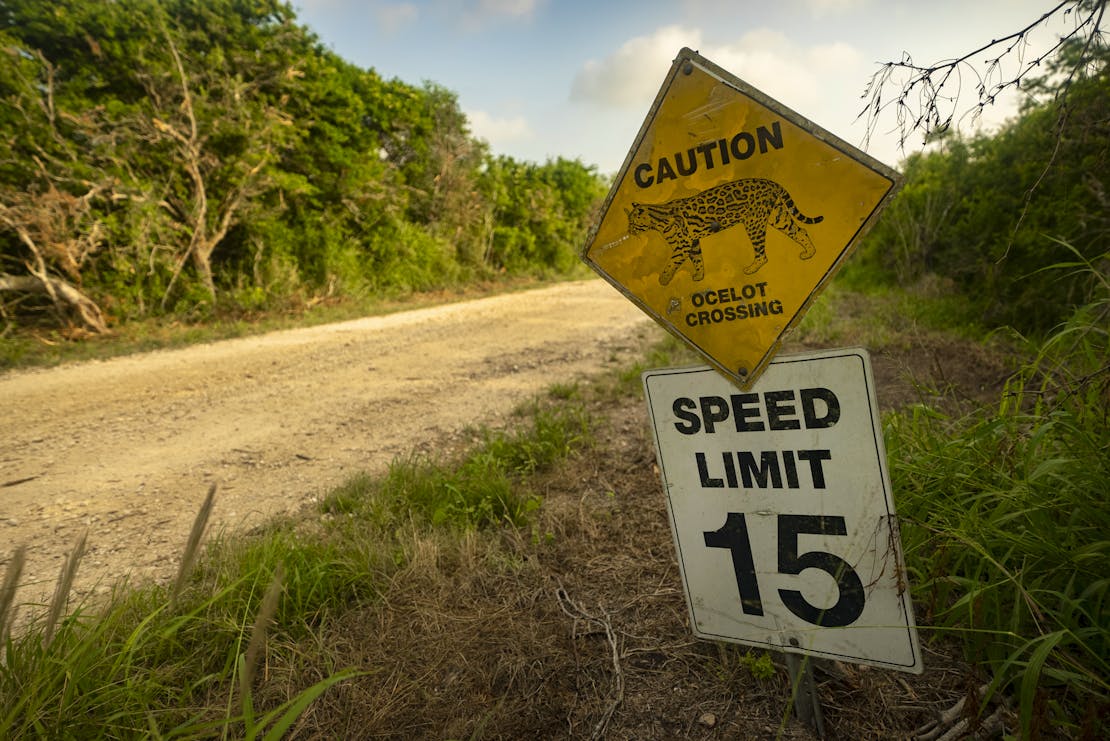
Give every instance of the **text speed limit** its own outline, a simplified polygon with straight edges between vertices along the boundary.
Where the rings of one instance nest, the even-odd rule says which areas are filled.
[[[709,367],[647,371],[644,381],[677,552],[695,635],[917,672],[922,668],[904,570],[867,355],[861,348],[785,357],[775,360],[753,388],[744,393]]]

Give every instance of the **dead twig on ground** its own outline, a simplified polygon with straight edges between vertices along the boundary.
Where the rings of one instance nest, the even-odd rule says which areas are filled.
[[[624,688],[624,679],[620,661],[620,653],[619,644],[608,613],[602,608],[599,616],[588,612],[571,598],[561,584],[556,591],[556,598],[562,611],[576,621],[583,620],[600,628],[604,631],[610,647],[613,667],[613,680],[614,684],[613,697],[595,726],[591,735],[592,740],[602,738],[614,713],[623,700]]]
[[[953,741],[964,737],[971,729],[974,711],[967,707],[970,695],[965,695],[954,705],[940,713],[936,719],[922,726],[915,731],[913,737],[917,741]],[[1005,727],[1005,707],[999,706],[993,713],[981,722],[975,730],[982,735],[988,737],[995,733],[1003,731]],[[984,684],[975,691],[974,698],[976,705],[986,692],[989,685]]]

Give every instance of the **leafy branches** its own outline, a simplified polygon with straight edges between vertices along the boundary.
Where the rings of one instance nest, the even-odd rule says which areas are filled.
[[[108,330],[101,308],[75,285],[80,283],[82,266],[99,245],[101,232],[97,223],[89,219],[89,204],[104,188],[96,184],[82,196],[74,196],[52,187],[43,194],[30,193],[11,199],[11,203],[0,203],[0,225],[12,229],[27,252],[23,262],[27,275],[0,274],[0,292],[8,291],[45,294],[63,316],[69,308],[76,311],[86,329],[99,333]],[[71,279],[64,278],[60,273],[70,275]]]
[[[188,243],[176,259],[176,266],[162,300],[162,309],[166,308],[186,260],[191,259],[211,299],[215,301],[217,292],[212,269],[212,255],[234,224],[247,197],[259,191],[262,172],[271,159],[273,116],[250,110],[251,89],[222,69],[187,73],[180,52],[168,27],[162,22],[160,30],[172,61],[172,72],[162,83],[180,90],[150,89],[149,100],[181,101],[176,105],[156,106],[143,132],[152,139],[169,138],[175,155],[174,163],[187,174],[190,187],[178,193],[173,213],[188,236]],[[225,151],[223,158],[211,152],[213,134],[222,124],[210,117],[200,124],[191,88],[199,84],[205,88],[209,106],[222,101],[221,118],[236,120],[244,129],[262,128],[233,152]],[[213,209],[209,207],[209,192],[222,173],[224,182],[223,194]],[[261,117],[265,122],[252,127],[249,119]],[[221,168],[235,170],[237,177],[220,172]]]
[[[10,240],[0,244],[0,294],[44,295],[60,317],[75,313],[85,329],[100,333],[108,328],[99,305],[81,290],[82,272],[103,243],[104,233],[94,214],[94,203],[107,195],[113,185],[111,179],[94,167],[80,166],[71,137],[88,135],[87,121],[60,112],[56,100],[56,69],[39,50],[27,51],[7,39],[1,39],[7,42],[7,53],[0,58],[0,89],[4,101],[3,123],[18,124],[23,136],[0,141],[0,172],[6,173],[7,187],[0,188],[0,233],[7,232]]]
[[[527,167],[538,175],[523,183],[493,182],[519,169],[497,167],[485,143],[473,138],[455,94],[432,83],[413,86],[349,64],[324,48],[283,0],[117,0],[113,2],[4,0],[0,23],[0,311],[10,326],[35,322],[46,308],[52,324],[76,322],[86,330],[103,331],[108,322],[176,313],[204,315],[318,301],[312,296],[433,288],[497,273],[536,273],[570,269],[585,228],[583,218],[602,195],[597,175],[579,162]],[[498,240],[499,217],[512,213],[511,239]]]
[[[965,138],[952,133],[928,151],[911,153],[904,162],[905,186],[864,242],[857,268],[875,268],[887,279],[900,284],[934,273],[972,299],[983,320],[994,326],[1007,325],[1034,335],[1050,329],[1091,298],[1094,285],[1088,274],[1044,274],[1038,270],[1071,257],[1062,244],[1071,245],[1082,257],[1095,261],[1104,251],[1110,224],[1107,194],[1110,190],[1110,75],[1097,54],[1088,59],[1093,66],[1069,81],[1066,100],[1027,105],[1021,116],[1003,125],[995,134]],[[1081,60],[1082,47],[1074,46],[1056,61],[1072,70]]]

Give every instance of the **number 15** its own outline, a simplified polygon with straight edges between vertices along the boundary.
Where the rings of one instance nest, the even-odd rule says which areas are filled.
[[[824,627],[843,627],[855,622],[863,612],[865,599],[862,581],[852,566],[838,556],[822,551],[798,552],[798,535],[805,534],[846,536],[847,532],[843,516],[793,515],[778,515],[778,572],[796,576],[811,567],[826,571],[836,582],[840,594],[836,604],[829,608],[819,608],[807,602],[799,590],[778,589],[782,603],[796,616],[810,623]],[[743,613],[750,615],[764,615],[763,606],[745,516],[741,513],[729,513],[725,523],[719,530],[703,533],[706,547],[730,550]]]

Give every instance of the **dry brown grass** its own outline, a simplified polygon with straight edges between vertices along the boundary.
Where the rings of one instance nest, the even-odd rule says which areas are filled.
[[[534,482],[546,501],[531,533],[512,530],[471,534],[459,542],[441,536],[413,533],[409,565],[397,575],[379,602],[337,619],[320,633],[315,649],[336,662],[368,673],[332,688],[299,722],[297,738],[356,738],[639,739],[812,738],[810,732],[789,717],[790,687],[785,667],[778,657],[771,678],[758,678],[748,669],[747,648],[697,641],[691,635],[659,478],[642,403],[637,399],[596,402],[593,411],[603,417],[596,446]],[[920,677],[818,661],[816,677],[829,738],[907,738],[976,683],[949,650],[925,641],[927,672]],[[304,687],[322,676],[300,668],[295,684]],[[271,666],[271,680],[282,670]]]
[[[505,528],[459,534],[411,526],[396,535],[401,551],[377,600],[350,611],[312,616],[310,636],[297,644],[276,646],[268,630],[282,579],[277,575],[255,619],[240,697],[250,694],[257,707],[273,707],[347,666],[362,673],[329,689],[298,721],[290,737],[310,739],[422,738],[553,739],[809,739],[813,734],[790,718],[790,682],[779,656],[768,676],[754,671],[748,649],[693,639],[644,406],[640,396],[586,392],[588,409],[596,420],[595,445],[526,483],[545,501],[530,529]],[[973,698],[981,682],[946,644],[932,642],[923,634],[926,673],[914,676],[825,661],[815,661],[817,686],[829,739],[909,738],[963,697]],[[913,343],[883,346],[874,356],[881,402],[909,403],[936,386],[955,387],[968,399],[991,388],[999,369],[965,346],[922,337]],[[56,605],[63,605],[84,546],[81,542],[62,571]],[[194,527],[185,561],[190,563],[215,492],[211,490]],[[0,590],[0,618],[9,617],[5,589]],[[17,553],[4,584],[18,573],[21,553]],[[305,529],[320,525],[318,511],[305,519]],[[937,375],[937,358],[943,359],[942,378]]]

